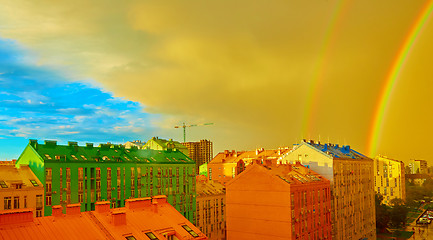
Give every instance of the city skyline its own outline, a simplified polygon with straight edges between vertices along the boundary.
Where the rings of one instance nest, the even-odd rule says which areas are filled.
[[[348,145],[371,158],[379,154],[407,162],[411,159],[425,159],[432,165],[433,154],[426,147],[433,132],[433,114],[429,110],[432,70],[428,65],[433,48],[430,43],[433,38],[433,1],[408,2],[404,1],[355,1],[281,2],[265,3],[246,1],[191,2],[170,1],[166,3],[132,1],[117,3],[92,2],[56,3],[48,0],[36,3],[22,1],[2,2],[0,13],[0,160],[18,158],[29,139],[89,142],[101,143],[109,141],[119,143],[138,139],[146,141],[155,136],[182,141],[182,131],[173,127],[182,123],[193,124],[213,122],[213,126],[187,129],[187,141],[212,140],[215,154],[226,149],[246,150],[262,147],[269,149],[291,145],[305,138]]]

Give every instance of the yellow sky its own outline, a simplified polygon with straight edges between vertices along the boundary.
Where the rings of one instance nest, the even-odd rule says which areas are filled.
[[[163,120],[155,124],[163,128],[161,131],[181,140],[181,131],[171,127],[182,122],[195,123],[214,122],[215,126],[191,128],[188,132],[191,141],[206,138],[213,140],[217,151],[225,149],[252,149],[258,147],[272,148],[292,144],[304,138],[347,144],[362,152],[366,151],[370,127],[382,85],[396,55],[425,1],[390,0],[378,1],[344,1],[326,0],[304,1],[248,1],[244,0],[216,1],[120,1],[113,3],[106,1],[66,1],[62,5],[56,1],[12,1],[0,0],[0,37],[15,39],[39,55],[41,64],[61,68],[77,79],[94,79],[104,88],[117,96],[140,102],[146,106],[145,111],[162,114]],[[433,160],[430,145],[433,134],[433,114],[430,109],[433,84],[431,61],[433,54],[433,19],[430,19],[413,47],[391,97],[380,139],[379,153],[405,161],[411,158]]]

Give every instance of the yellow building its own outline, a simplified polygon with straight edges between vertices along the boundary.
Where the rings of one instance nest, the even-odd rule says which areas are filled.
[[[225,194],[225,189],[224,185],[214,181],[209,181],[205,179],[201,180],[197,180],[196,187],[197,194],[196,197],[196,215],[195,226],[201,230],[210,240],[225,240],[226,238]]]
[[[331,220],[332,218],[332,240],[341,240],[376,239],[375,198],[374,187],[373,160],[355,151],[348,146],[341,146],[329,143],[325,144],[318,142],[304,140],[302,143],[294,145],[293,150],[285,154],[278,159],[278,163],[282,164],[299,162],[303,165],[318,173],[331,181],[332,207]]]
[[[13,162],[4,161],[0,163],[0,210],[21,209],[32,208],[34,217],[39,217],[43,216],[43,200],[44,188],[42,184],[27,165],[21,165],[20,168],[16,168]]]
[[[391,159],[383,156],[379,156],[374,159],[374,167],[375,181],[374,179],[375,187],[375,191],[381,194],[384,198],[383,202],[388,205],[392,199],[396,198],[400,198],[404,200],[406,199],[405,190],[405,169],[404,164],[402,161]]]

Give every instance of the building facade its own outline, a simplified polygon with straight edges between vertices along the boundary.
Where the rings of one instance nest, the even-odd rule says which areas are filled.
[[[286,147],[277,149],[267,150],[261,148],[251,151],[239,151],[231,150],[233,151],[226,150],[217,154],[207,166],[208,170],[207,176],[209,180],[214,180],[219,182],[225,185],[228,182],[240,173],[249,165],[254,162],[259,161],[260,163],[264,163],[269,162],[275,165],[277,161],[283,154],[288,153],[290,149]]]
[[[70,142],[66,145],[57,145],[57,141],[47,141],[43,144],[39,144],[36,140],[30,140],[30,142],[17,161],[17,167],[21,164],[27,164],[32,170],[45,187],[44,202],[44,216],[52,215],[52,205],[81,204],[81,211],[90,211],[95,209],[95,203],[99,201],[109,201],[112,208],[125,206],[125,200],[130,198],[149,197],[162,194],[167,195],[168,202],[172,205],[188,219],[193,222],[195,213],[195,163],[181,152],[174,150],[163,151],[132,148],[127,150],[121,145],[101,144],[98,148],[89,143],[84,146],[78,146],[76,142]]]
[[[419,160],[411,159],[408,165],[410,169],[410,174],[426,174],[428,173],[428,169],[427,162],[426,160]]]
[[[32,215],[31,209],[15,210],[8,210],[0,211],[0,239],[90,239],[116,239],[137,240],[141,239],[154,240],[187,240],[191,239],[204,240],[208,238],[166,201],[166,196],[155,196],[152,198],[143,198],[127,199],[124,208],[110,209],[110,202],[95,202],[95,211],[80,212],[80,204],[70,204],[66,205],[66,211],[62,211],[63,206],[59,205],[53,206],[53,215],[34,219]]]
[[[43,185],[33,173],[29,167],[25,165],[16,168],[14,162],[0,162],[0,210],[27,209],[33,209],[33,217],[39,217],[43,216],[44,206],[43,202],[44,190]]]
[[[358,152],[355,151],[348,146],[340,146],[337,144],[321,144],[320,142],[308,141],[304,141],[294,146],[293,150],[281,157],[278,161],[280,163],[294,163],[299,162],[328,179],[331,183],[332,205],[332,222],[333,228],[332,235],[332,239],[341,240],[376,239],[375,199],[374,182],[374,161]]]
[[[374,160],[374,172],[375,176],[374,180],[375,186],[375,191],[380,194],[384,197],[383,202],[385,204],[389,204],[391,200],[397,198],[405,200],[406,199],[405,178],[405,167],[403,162],[398,160],[391,159],[387,157],[381,156],[377,156]]]
[[[331,204],[330,181],[298,163],[294,165],[290,164],[284,164],[276,166],[264,166],[260,164],[253,164],[235,178],[226,184],[227,190],[226,194],[227,204],[227,238],[239,240],[254,239],[270,239],[274,240],[291,239],[331,239]]]
[[[203,139],[198,142],[186,142],[182,143],[188,150],[188,156],[193,160],[196,162],[196,171],[198,174],[199,170],[199,166],[205,163],[206,163],[210,162],[213,157],[213,143],[209,140]]]
[[[218,240],[226,240],[225,201],[225,187],[221,184],[217,182],[213,181],[209,181],[206,179],[201,180],[197,177],[196,190],[197,188],[196,203],[196,219],[195,226],[201,230],[209,239]]]

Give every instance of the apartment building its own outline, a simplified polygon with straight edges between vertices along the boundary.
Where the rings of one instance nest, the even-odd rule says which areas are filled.
[[[270,239],[274,240],[285,239],[331,239],[331,202],[330,181],[298,163],[296,164],[281,164],[276,166],[253,164],[235,178],[226,184],[227,234],[228,239],[244,240],[249,239]]]
[[[196,184],[197,193],[196,198],[196,219],[195,224],[209,239],[218,240],[226,240],[225,196],[225,189],[224,185],[214,181],[210,180],[210,181],[205,178],[202,179],[198,177]]]
[[[333,227],[332,236],[333,240],[341,240],[376,239],[375,199],[374,182],[374,161],[358,152],[352,149],[349,145],[343,146],[329,143],[323,144],[319,142],[309,141],[304,141],[299,144],[294,145],[293,150],[282,156],[278,161],[280,163],[294,163],[298,162],[323,176],[331,182],[332,206],[332,223]]]
[[[399,198],[404,200],[406,199],[405,178],[405,167],[403,162],[398,160],[393,159],[383,156],[377,156],[374,160],[374,176],[375,191],[380,194],[384,197],[383,202],[385,204],[389,204],[392,199]]]
[[[39,217],[43,216],[44,206],[43,202],[44,190],[44,186],[33,173],[29,167],[25,165],[20,166],[20,168],[15,168],[15,162],[10,162],[4,161],[0,163],[0,210],[32,209],[32,213],[33,217]]]
[[[426,174],[428,173],[428,169],[427,162],[428,161],[424,160],[411,159],[408,165],[410,169],[410,174]]]
[[[53,206],[53,215],[39,218],[33,218],[31,209],[13,210],[8,210],[0,211],[0,239],[63,239],[119,239],[134,240],[139,239],[158,240],[187,240],[191,239],[202,240],[208,239],[204,234],[169,204],[167,203],[166,196],[155,196],[152,198],[147,198],[125,199],[125,208],[120,208],[110,209],[110,202],[104,201],[95,203],[95,211],[81,212],[81,208],[80,204],[69,204],[65,206],[66,211],[63,211],[61,205]]]
[[[209,140],[203,139],[198,142],[185,142],[180,144],[184,145],[188,150],[188,156],[193,160],[196,162],[196,174],[197,172],[198,174],[200,165],[210,162],[213,156],[213,143]]]
[[[195,163],[180,151],[174,150],[160,150],[138,149],[134,147],[126,150],[123,145],[101,144],[98,148],[89,143],[81,147],[75,142],[70,142],[66,145],[58,145],[56,141],[46,141],[42,145],[35,140],[31,140],[17,161],[17,167],[26,163],[45,187],[44,216],[52,215],[52,206],[80,203],[81,211],[90,211],[95,209],[95,203],[99,201],[109,201],[112,208],[123,207],[126,199],[132,198],[149,197],[162,194],[167,196],[168,202],[172,205],[188,219],[193,222],[195,211]]]

